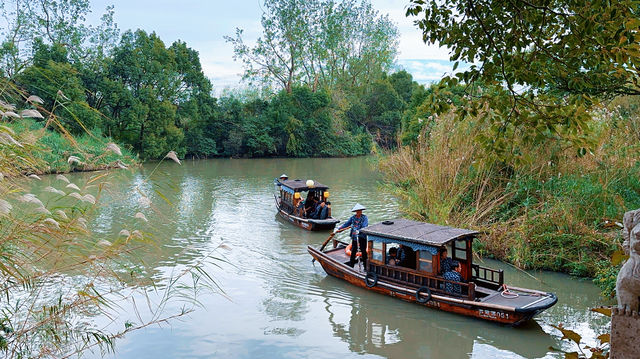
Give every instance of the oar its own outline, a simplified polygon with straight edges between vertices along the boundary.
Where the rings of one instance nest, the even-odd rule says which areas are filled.
[[[319,250],[321,252],[328,243],[335,235],[336,234],[349,228],[351,227],[347,227],[345,228],[331,233],[330,235],[321,246]],[[315,262],[315,258],[313,258],[312,261],[313,264]]]

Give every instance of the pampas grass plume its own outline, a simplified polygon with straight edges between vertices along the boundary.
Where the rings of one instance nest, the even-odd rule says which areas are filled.
[[[12,206],[10,203],[5,200],[0,199],[0,215],[8,215],[13,207]]]
[[[56,177],[56,179],[60,180],[67,183],[71,183],[70,182],[67,178],[67,177],[61,174],[58,174]]]
[[[80,188],[76,185],[72,183],[70,183],[65,187],[67,188],[74,189],[72,190],[80,191]]]
[[[122,153],[119,147],[114,143],[108,143],[106,149],[107,151],[111,151],[115,153],[120,156],[122,156]]]
[[[34,103],[43,104],[44,102],[40,97],[35,95],[32,95],[27,98],[27,102],[32,103]]]
[[[165,157],[166,158],[168,158],[179,164],[181,164],[180,160],[178,159],[177,154],[173,151],[169,151]]]
[[[134,218],[144,220],[142,221],[148,222],[148,220],[144,214],[140,212],[139,212],[134,215]]]

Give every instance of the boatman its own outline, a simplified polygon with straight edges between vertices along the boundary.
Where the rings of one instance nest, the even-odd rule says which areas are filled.
[[[352,249],[350,259],[348,265],[352,267],[356,264],[356,256],[358,249],[360,249],[362,262],[366,270],[367,252],[367,238],[365,234],[361,234],[360,230],[368,226],[368,217],[362,213],[366,208],[358,203],[353,207],[352,212],[356,212],[351,218],[338,228],[334,229],[334,233],[340,232],[349,226],[351,230],[350,235],[352,242]]]

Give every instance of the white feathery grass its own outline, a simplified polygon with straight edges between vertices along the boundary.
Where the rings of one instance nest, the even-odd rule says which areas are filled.
[[[82,164],[82,162],[80,158],[72,155],[68,157],[67,162],[70,164]]]
[[[124,236],[129,237],[131,235],[129,231],[125,229],[122,229],[119,233],[120,236]]]
[[[179,164],[181,164],[180,160],[178,159],[177,155],[174,151],[170,151],[166,154],[165,158],[168,158]]]
[[[35,204],[41,207],[44,207],[43,203],[33,194],[29,193],[28,193],[18,197],[18,201]]]
[[[143,220],[144,222],[148,222],[148,220],[144,214],[140,212],[137,212],[134,216],[134,218]]]
[[[48,224],[56,228],[60,228],[60,226],[58,222],[51,218],[46,218],[43,222]]]
[[[4,174],[0,173],[0,180],[3,180],[4,178]]]
[[[68,215],[67,217],[66,213],[62,210],[59,209],[54,212],[59,218],[66,220],[68,220]]]
[[[120,156],[122,156],[122,153],[119,147],[114,143],[108,143],[106,147],[106,151],[110,151],[115,153]]]
[[[31,174],[27,177],[34,179],[39,180],[41,180],[41,178],[35,174]]]
[[[132,237],[135,238],[142,239],[143,237],[143,233],[138,230],[134,230],[131,234]]]
[[[28,109],[24,110],[20,113],[21,117],[26,118],[35,118],[44,119],[44,117],[36,110],[31,109]]]
[[[19,142],[14,139],[10,134],[3,132],[1,132],[0,135],[0,143],[7,145],[14,145],[19,147],[23,147],[23,145]]]
[[[69,194],[69,196],[78,200],[82,201],[83,197],[78,193],[77,192],[73,192]]]
[[[47,215],[51,215],[51,213],[48,209],[43,206],[37,208],[33,211],[36,213],[44,214]]]
[[[8,133],[12,135],[15,135],[15,131],[9,127],[2,125],[0,125],[0,129],[1,129]]]
[[[72,190],[80,191],[80,189],[77,185],[73,183],[69,183],[66,187],[67,188],[74,189]]]
[[[3,113],[3,117],[5,116],[15,118],[20,118],[20,115],[12,111],[7,111]]]
[[[43,104],[44,102],[40,97],[35,95],[32,95],[27,98],[27,102],[32,103],[34,103]]]
[[[116,166],[122,169],[127,169],[128,167],[120,161],[118,161],[120,160],[116,161]]]
[[[77,219],[77,223],[84,229],[88,228],[87,227],[87,220],[83,217],[81,217]]]
[[[48,186],[43,190],[52,193],[54,193],[63,196],[67,194],[63,191],[57,189],[51,186]]]
[[[96,243],[99,246],[104,247],[108,247],[112,245],[113,244],[109,241],[104,239],[100,240]]]
[[[11,204],[5,200],[0,199],[0,216],[4,216],[9,214],[12,209],[13,208]]]
[[[61,174],[58,174],[56,177],[56,179],[60,180],[67,183],[71,183],[70,182],[67,178],[67,177]]]
[[[5,102],[1,100],[0,101],[0,107],[1,107],[9,111],[14,111],[16,108],[15,104],[10,104]]]
[[[81,199],[83,202],[87,202],[93,204],[97,203],[96,202],[96,200],[94,196],[90,194],[85,194],[85,195],[81,197]]]
[[[58,90],[57,93],[58,96],[67,101],[71,100],[65,95],[64,94],[61,90]]]

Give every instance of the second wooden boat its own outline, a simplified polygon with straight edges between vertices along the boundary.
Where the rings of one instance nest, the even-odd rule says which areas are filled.
[[[275,183],[277,192],[274,196],[279,215],[288,222],[301,228],[311,231],[333,230],[336,225],[339,221],[331,216],[331,206],[327,205],[325,218],[311,218],[311,211],[305,211],[305,202],[315,198],[319,202],[321,201],[328,202],[329,194],[327,186],[312,180],[307,180],[297,179],[291,180],[283,174]]]

